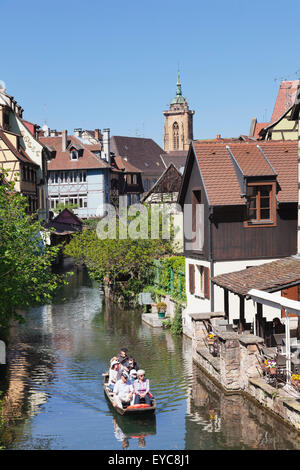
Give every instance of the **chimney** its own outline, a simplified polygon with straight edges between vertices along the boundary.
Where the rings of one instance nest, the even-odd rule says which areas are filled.
[[[82,132],[82,128],[78,128],[74,129],[74,135],[75,137],[79,137],[80,139]]]
[[[100,140],[100,129],[95,129],[94,133],[95,137],[95,139]]]
[[[255,128],[257,123],[257,119],[255,118],[254,117],[251,121],[250,129],[249,134],[250,137],[253,137],[254,136]]]
[[[221,134],[217,134],[217,137],[216,135],[217,140],[220,140],[221,138]]]
[[[67,148],[67,130],[63,130],[65,131],[62,131],[62,152],[65,152]]]
[[[110,154],[110,129],[108,128],[104,129],[103,130],[103,150],[105,154],[106,161],[110,164],[111,163]]]

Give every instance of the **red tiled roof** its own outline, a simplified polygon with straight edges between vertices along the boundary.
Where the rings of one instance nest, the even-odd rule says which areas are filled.
[[[298,145],[298,141],[270,141],[248,142],[233,142],[229,144],[204,144],[194,140],[193,145],[196,157],[198,161],[209,203],[211,206],[234,205],[244,205],[246,201],[240,196],[242,192],[234,166],[234,159],[239,166],[243,176],[248,177],[276,176],[280,187],[278,194],[278,198],[279,202],[297,202],[297,165]],[[258,144],[262,151],[259,151]]]
[[[67,149],[64,153],[62,150],[62,136],[48,137],[40,137],[39,141],[44,145],[56,150],[56,156],[48,162],[48,170],[83,169],[110,168],[109,164],[98,157],[89,149],[89,145],[82,144],[75,136],[69,135],[67,138]],[[79,157],[78,160],[70,160],[70,149],[72,145],[83,150],[82,156]]]
[[[290,107],[294,105],[298,89],[300,84],[300,80],[293,80],[289,81],[283,81],[281,82],[276,101],[274,107],[272,117],[270,123],[271,124],[278,120]]]
[[[259,138],[259,134],[261,130],[268,126],[270,124],[269,122],[265,122],[259,123],[257,122],[255,125],[254,133],[254,137],[258,139]]]
[[[5,133],[1,130],[0,131],[0,137],[3,141],[5,144],[18,159],[25,163],[27,163],[33,166],[38,167],[39,167],[27,154],[24,149],[20,146],[19,149],[15,148],[11,141],[6,137]]]
[[[242,270],[219,275],[212,278],[213,283],[234,293],[244,295],[248,293],[250,289],[259,289],[265,291],[276,291],[280,290],[286,286],[300,282],[300,259],[293,257],[289,257],[280,260],[262,264],[262,265],[250,267]]]

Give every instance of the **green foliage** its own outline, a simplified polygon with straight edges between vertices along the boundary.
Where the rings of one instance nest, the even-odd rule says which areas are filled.
[[[171,256],[162,258],[156,264],[154,268],[155,274],[155,284],[158,289],[167,293],[178,299],[185,299],[185,258],[182,256]]]
[[[116,295],[122,296],[125,301],[132,300],[136,294],[142,291],[145,284],[151,284],[153,281],[153,275],[152,264],[154,259],[171,252],[171,247],[169,241],[158,239],[133,239],[129,238],[125,239],[119,238],[118,229],[116,233],[116,238],[109,238],[103,239],[98,237],[95,229],[89,228],[80,233],[73,236],[69,244],[65,246],[64,255],[72,257],[77,265],[85,264],[92,279],[101,282],[105,281],[112,287]]]
[[[167,320],[162,321],[163,327],[168,328],[169,328],[172,333],[176,335],[181,335],[182,333],[182,308],[180,304],[176,304],[175,311],[175,315],[173,320],[172,322],[170,318],[165,319]]]
[[[180,304],[176,304],[175,311],[175,315],[172,323],[171,328],[172,333],[177,334],[177,335],[182,334],[182,329],[183,331],[182,324],[182,308]]]
[[[0,260],[0,279],[1,291],[0,314],[0,327],[7,328],[13,317],[23,322],[23,317],[17,313],[18,309],[25,309],[33,304],[50,302],[54,292],[59,285],[66,282],[66,277],[53,274],[51,270],[51,264],[57,255],[59,247],[46,247],[42,239],[43,229],[39,221],[35,220],[26,213],[27,200],[18,193],[13,190],[14,184],[5,181],[3,172],[0,176]]]
[[[73,210],[79,208],[79,204],[75,204],[69,203],[60,202],[56,204],[55,212],[59,212],[65,209],[67,209],[73,212]]]
[[[157,303],[156,308],[157,306],[157,311],[160,312],[165,312],[167,309],[167,304],[164,302],[161,301]]]
[[[167,319],[162,321],[162,324],[164,328],[171,328],[172,324],[171,320],[169,319],[171,318],[167,318]]]
[[[184,293],[181,294],[175,291],[171,292],[161,289],[158,287],[154,285],[148,285],[144,287],[143,292],[148,292],[153,294],[156,302],[161,300],[161,297],[166,297],[168,294],[174,300],[179,302],[186,303],[187,299],[186,298],[186,294]]]

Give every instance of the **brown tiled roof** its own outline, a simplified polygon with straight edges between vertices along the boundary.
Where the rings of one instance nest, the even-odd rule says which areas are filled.
[[[178,170],[173,163],[169,163],[171,164],[165,170],[158,180],[155,183],[151,189],[142,197],[141,202],[146,201],[149,196],[154,193],[159,193],[161,194],[166,193],[170,193],[179,192],[181,185],[182,179],[182,175]]]
[[[256,145],[252,145],[242,146],[238,144],[232,144],[228,146],[233,154],[234,157],[242,171],[243,175],[248,177],[251,176],[273,176],[276,174],[271,166]]]
[[[195,141],[193,144],[197,160],[198,160],[203,180],[205,186],[209,204],[213,206],[224,205],[244,205],[244,201],[241,197],[241,191],[230,155],[225,144],[205,144]],[[238,144],[241,145],[249,145],[247,144]]]
[[[297,179],[298,170],[297,167],[298,141],[261,141],[259,144],[271,164],[277,173],[277,180],[281,189],[278,193],[278,201],[281,203],[294,202],[298,202],[297,186],[298,188]]]
[[[128,162],[141,170],[145,175],[149,174],[150,175],[158,176],[162,174],[165,168],[161,160],[160,155],[164,153],[163,149],[156,144],[152,139],[147,138],[143,138],[119,136],[112,136],[110,140],[111,150],[116,156],[126,157]]]
[[[211,206],[234,205],[245,205],[244,199],[241,196],[241,188],[239,184],[237,175],[234,168],[234,159],[239,166],[243,176],[248,177],[276,176],[280,187],[278,194],[278,198],[279,202],[297,202],[297,161],[298,141],[271,141],[249,142],[232,142],[226,145],[225,143],[209,144],[199,143],[194,140],[193,145],[196,157],[198,161],[209,203]],[[261,148],[262,152],[259,151],[257,144]],[[230,158],[232,153],[234,158]]]
[[[48,162],[48,170],[60,170],[85,169],[108,168],[110,167],[108,163],[98,157],[89,149],[89,145],[85,145],[72,135],[67,136],[67,149],[64,153],[62,150],[62,136],[48,137],[42,137],[39,139],[42,144],[50,148],[55,149],[56,153],[55,158],[54,158]],[[72,145],[76,148],[84,149],[82,155],[76,160],[70,160],[70,149]]]
[[[288,111],[289,108],[294,105],[298,89],[300,82],[300,80],[292,80],[288,81],[283,81],[281,82],[276,101],[274,107],[272,116],[270,124],[271,124],[278,120],[284,113]]]
[[[123,158],[118,156],[114,156],[113,159],[115,161],[116,167],[119,170],[130,173],[141,173],[141,170],[137,168],[129,162]]]
[[[188,151],[171,151],[161,155],[161,159],[166,169],[167,169],[172,162],[177,169],[178,170],[185,166],[186,161],[188,153]]]
[[[242,270],[216,276],[211,279],[213,283],[234,293],[243,295],[244,296],[248,293],[250,289],[258,289],[269,292],[274,292],[282,289],[290,285],[300,283],[300,259],[293,257],[288,257],[277,261],[247,268]]]

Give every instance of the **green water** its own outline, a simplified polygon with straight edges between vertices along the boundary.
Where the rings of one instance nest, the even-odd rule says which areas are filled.
[[[63,288],[52,305],[30,309],[26,317],[26,323],[12,328],[9,350],[9,367],[1,385],[3,392],[2,411],[4,419],[0,434],[0,445],[5,449],[48,449],[52,450],[97,449],[117,450],[126,449],[168,450],[219,449],[299,449],[300,443],[297,434],[241,395],[225,395],[191,362],[191,340],[174,336],[167,330],[153,329],[142,322],[140,311],[123,311],[113,305],[105,303],[101,293],[84,272],[79,272],[73,277],[70,285]],[[152,419],[120,417],[110,406],[104,395],[102,387],[102,373],[106,371],[109,359],[125,345],[150,378],[151,390],[157,400],[157,412]]]

